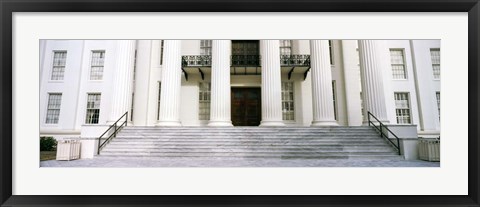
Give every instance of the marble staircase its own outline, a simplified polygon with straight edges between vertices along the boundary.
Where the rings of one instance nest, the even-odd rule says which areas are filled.
[[[124,128],[101,152],[99,156],[110,157],[160,157],[191,158],[268,158],[293,159],[402,159],[398,152],[371,127],[237,127],[144,127],[130,126]]]

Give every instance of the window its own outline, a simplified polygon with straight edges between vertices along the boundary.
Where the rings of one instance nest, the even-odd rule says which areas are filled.
[[[63,80],[64,78],[64,74],[66,62],[66,58],[67,52],[63,52],[54,52],[53,65],[51,77],[51,80]]]
[[[328,43],[329,41],[329,50],[330,60],[330,64],[332,65],[334,64],[334,60],[333,55],[334,57],[333,48],[333,40],[329,40]]]
[[[210,98],[211,84],[208,82],[200,82],[199,85],[199,119],[202,120],[209,120],[210,118]]]
[[[157,107],[157,120],[159,120],[160,111],[160,107],[161,93],[161,82],[158,82],[158,92]]]
[[[290,56],[292,53],[292,41],[290,40],[280,40],[280,55],[285,56],[283,55],[287,56]]]
[[[436,92],[437,107],[438,109],[439,121],[440,119],[440,92]]]
[[[430,49],[432,65],[433,71],[434,79],[440,79],[440,49],[438,48],[434,48],[436,49]]]
[[[212,55],[212,40],[201,40],[200,45],[201,55]]]
[[[293,82],[282,82],[282,119],[285,120],[295,120],[294,113],[294,95]]]
[[[160,55],[160,65],[164,64],[163,63],[163,58],[164,44],[164,40],[161,40],[161,44]]]
[[[337,111],[336,107],[337,109],[336,104],[336,82],[334,79],[332,82],[332,89],[333,99],[334,115],[334,119],[337,120]]]
[[[60,93],[50,93],[49,96],[47,109],[46,122],[44,123],[49,124],[57,124],[59,119],[60,110],[62,94]]]
[[[102,80],[103,76],[104,63],[105,55],[105,51],[93,51],[92,54],[91,63],[90,80]]]
[[[409,97],[408,93],[394,93],[396,110],[396,115],[397,123],[400,124],[410,124],[411,122],[410,112],[409,103]]]
[[[95,94],[88,94],[87,99],[86,121],[86,124],[98,124],[99,121],[100,107],[101,94]]]
[[[403,49],[390,49],[391,61],[392,71],[393,79],[407,79],[407,77],[405,68],[404,53]]]

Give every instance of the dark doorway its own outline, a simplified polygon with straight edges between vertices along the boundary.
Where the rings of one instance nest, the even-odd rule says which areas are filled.
[[[232,40],[232,55],[259,55],[259,41],[257,40]]]
[[[259,126],[261,119],[261,92],[260,88],[232,88],[231,92],[231,96],[232,108],[231,106],[232,124],[235,126]]]

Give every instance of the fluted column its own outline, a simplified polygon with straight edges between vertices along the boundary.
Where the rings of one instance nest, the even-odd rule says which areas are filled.
[[[381,50],[383,42],[379,40],[359,40],[358,43],[361,73],[362,91],[362,95],[364,107],[365,114],[364,115],[364,123],[366,123],[367,117],[367,111],[369,111],[381,121],[388,123],[388,118],[386,108],[384,87],[382,71],[386,69],[381,66],[385,64],[381,61],[385,61],[382,57],[382,50]]]
[[[280,126],[284,125],[282,120],[281,91],[281,76],[280,63],[279,40],[260,40],[262,75],[261,73],[262,80],[261,84],[262,112],[262,120],[260,126]]]
[[[181,40],[164,40],[164,45],[163,64],[161,82],[161,94],[159,116],[159,120],[157,125],[162,126],[180,126],[180,102],[181,80]]]
[[[111,106],[112,106],[110,115],[108,123],[112,123],[119,119],[126,111],[130,112],[131,104],[132,100],[133,82],[133,77],[135,57],[136,40],[118,40],[116,45],[115,58],[115,66],[114,70],[112,100]],[[131,114],[129,112],[129,117]]]
[[[334,112],[333,99],[331,67],[330,62],[329,45],[328,40],[310,40],[311,70],[312,94],[313,118],[311,126],[339,125],[335,122]]]
[[[211,84],[211,94],[210,117],[209,126],[233,126],[231,120],[231,103],[230,94],[231,96],[230,87],[230,64],[231,44],[231,40],[212,40],[212,61]]]

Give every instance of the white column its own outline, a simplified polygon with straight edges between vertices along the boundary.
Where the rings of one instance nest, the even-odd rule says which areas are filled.
[[[362,95],[364,107],[364,123],[367,124],[367,111],[369,111],[382,122],[388,123],[388,117],[386,107],[384,86],[382,70],[388,69],[381,66],[386,64],[382,61],[386,61],[382,54],[382,41],[376,40],[359,40],[358,43],[360,63],[362,88]]]
[[[230,64],[231,44],[231,40],[212,40],[212,55],[211,90],[210,120],[208,126],[233,126],[231,120],[231,101],[230,97],[231,93],[230,88]]]
[[[328,40],[310,40],[311,70],[312,92],[313,120],[311,126],[339,125],[335,122],[334,112],[333,99],[331,67],[330,62],[329,45]]]
[[[261,73],[262,80],[261,84],[262,112],[262,120],[260,126],[283,126],[282,114],[281,95],[281,76],[280,63],[279,40],[260,40],[262,75]]]
[[[152,40],[137,40],[137,47],[135,73],[134,102],[133,107],[134,105],[133,115],[134,113],[133,122],[134,125],[144,126],[148,126],[148,112],[149,104],[151,97],[149,97],[150,78],[151,64]]]
[[[180,126],[180,109],[181,73],[181,40],[165,40],[164,45],[163,64],[161,82],[161,95],[159,120],[157,125],[162,126]]]
[[[133,83],[133,77],[135,57],[136,40],[118,40],[116,46],[116,51],[114,74],[113,82],[112,103],[112,109],[110,114],[109,123],[113,123],[122,116],[125,112],[129,111],[129,116],[128,120],[130,120],[130,112],[132,99]]]

